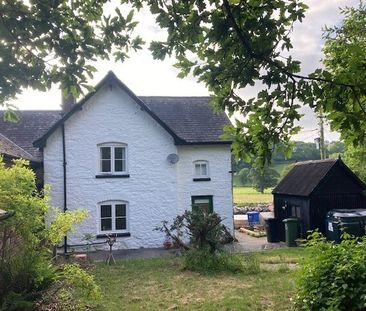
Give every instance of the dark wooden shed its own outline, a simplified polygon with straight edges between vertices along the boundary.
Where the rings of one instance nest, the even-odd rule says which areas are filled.
[[[340,158],[338,159],[331,159],[301,162],[295,164],[288,174],[282,179],[272,192],[274,196],[274,215],[279,221],[279,233],[281,241],[285,241],[285,229],[282,220],[291,217],[296,217],[299,219],[301,235],[304,236],[308,230],[318,229],[325,234],[325,219],[327,212],[333,209],[353,209],[366,208],[366,198],[365,194],[366,186],[344,163]]]

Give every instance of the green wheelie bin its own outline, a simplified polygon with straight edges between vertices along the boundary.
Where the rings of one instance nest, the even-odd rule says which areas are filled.
[[[284,219],[283,221],[285,225],[286,238],[286,242],[287,246],[292,247],[296,246],[296,240],[299,236],[298,223],[298,219],[296,218],[287,218],[289,219]]]

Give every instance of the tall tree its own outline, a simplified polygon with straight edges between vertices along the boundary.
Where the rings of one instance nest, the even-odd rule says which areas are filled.
[[[364,104],[358,102],[366,89],[354,80],[341,79],[330,70],[318,70],[308,76],[301,76],[300,71],[300,62],[289,56],[292,46],[290,36],[294,23],[303,21],[306,5],[298,0],[270,0],[266,1],[250,0],[189,0],[185,1],[125,0],[139,6],[145,4],[149,6],[159,25],[168,32],[167,41],[152,42],[150,48],[155,58],[162,59],[173,54],[177,60],[176,67],[180,69],[180,76],[183,77],[191,73],[207,86],[214,95],[214,106],[231,112],[238,111],[247,118],[242,122],[237,121],[236,127],[227,129],[229,135],[236,138],[233,146],[234,152],[243,159],[256,158],[257,163],[264,165],[269,162],[276,146],[280,146],[285,152],[290,150],[289,138],[300,129],[294,124],[301,116],[299,112],[301,105],[307,105],[317,110],[322,106],[326,116],[332,120],[332,126],[342,132],[343,136],[355,142],[363,141],[365,135],[347,130],[352,126],[360,128],[366,115],[361,108]],[[325,89],[346,90],[344,100],[350,100],[354,103],[346,107],[342,103],[338,105],[338,93],[328,93],[334,101],[334,105],[324,101]],[[244,99],[238,95],[238,90],[257,84],[263,87],[255,98]]]
[[[355,147],[352,145],[348,145],[344,154],[344,159],[346,163],[358,177],[366,183],[366,146],[362,145]]]
[[[291,57],[291,44],[290,35],[294,24],[303,20],[307,6],[299,0],[188,0],[184,1],[166,0],[120,0],[121,3],[131,3],[137,10],[146,4],[155,16],[158,24],[168,32],[167,40],[151,43],[150,48],[155,59],[163,59],[167,56],[175,55],[181,78],[191,73],[204,83],[215,96],[213,101],[216,107],[231,112],[237,111],[246,116],[245,120],[226,130],[228,135],[235,138],[233,149],[237,155],[244,159],[254,158],[263,166],[270,161],[273,152],[278,145],[284,153],[290,150],[289,138],[299,130],[295,123],[301,116],[298,109],[305,104],[316,110],[322,110],[334,129],[341,132],[343,140],[357,144],[365,141],[366,115],[365,94],[366,90],[364,65],[363,60],[366,9],[362,4],[357,8],[347,8],[341,12],[346,16],[341,26],[327,29],[325,33],[325,70],[317,70],[309,76],[300,75],[300,62]],[[112,17],[104,16],[103,7],[112,0],[94,1],[90,0],[16,1],[2,0],[0,4],[0,73],[0,104],[14,96],[23,86],[47,90],[53,83],[60,82],[63,87],[76,94],[86,85],[86,77],[95,71],[91,64],[96,58],[108,58],[113,51],[116,60],[125,58],[128,48],[138,49],[143,41],[139,37],[133,38],[132,31],[136,24],[131,12],[124,18],[118,7]],[[259,84],[262,88],[255,98],[243,99],[238,94],[238,90]]]
[[[254,188],[259,192],[264,193],[264,189],[270,188],[276,186],[277,183],[280,176],[278,172],[272,168],[265,166],[266,167],[253,166],[250,170],[249,174],[249,178],[251,181]]]
[[[322,74],[331,76],[338,84],[320,83],[321,88],[317,90],[318,102],[321,106],[326,114],[332,128],[340,132],[343,140],[348,144],[352,144],[356,145],[365,143],[366,135],[366,80],[365,61],[366,39],[366,7],[361,1],[358,8],[347,7],[347,8],[340,10],[345,17],[341,25],[330,28],[326,28],[324,34],[325,43],[323,51],[324,53],[324,64],[326,69]]]
[[[329,144],[327,147],[327,151],[329,155],[329,157],[338,157],[338,156],[343,154],[345,150],[345,146],[344,142],[340,141],[334,141],[330,143]]]
[[[82,91],[84,87],[88,88],[87,80],[92,76],[95,69],[92,64],[98,59],[108,59],[112,53],[115,60],[122,60],[127,57],[127,50],[140,48],[142,42],[141,38],[132,34],[137,23],[133,20],[133,10],[124,16],[118,7],[110,14],[104,14],[105,4],[112,1],[108,0],[95,1],[89,0],[54,0],[50,1],[38,0],[29,1],[17,0],[0,0],[0,105],[4,105],[9,99],[14,97],[21,92],[21,89],[29,87],[43,91],[49,89],[53,83],[61,83],[62,88],[76,95]]]

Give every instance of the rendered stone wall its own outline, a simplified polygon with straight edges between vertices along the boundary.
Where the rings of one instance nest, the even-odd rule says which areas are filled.
[[[179,181],[178,185],[179,193],[179,211],[182,212],[186,209],[191,207],[191,196],[213,195],[213,210],[224,218],[223,222],[232,233],[233,231],[233,210],[231,172],[231,159],[230,146],[226,145],[200,145],[198,146],[178,146],[178,151],[180,158],[178,165],[178,171]],[[203,160],[208,161],[209,167],[209,173],[210,181],[193,181],[194,169],[194,161]]]
[[[186,208],[190,208],[192,195],[210,194],[214,196],[214,210],[226,217],[225,223],[232,229],[231,177],[229,173],[230,146],[176,147],[172,138],[164,129],[135,103],[125,92],[115,85],[103,87],[81,109],[65,122],[66,155],[67,169],[67,209],[86,208],[89,212],[89,217],[68,239],[68,244],[82,244],[84,233],[98,234],[103,232],[98,231],[98,202],[113,200],[128,201],[128,231],[132,236],[118,238],[115,248],[161,247],[164,240],[163,233],[153,230],[164,220],[171,220]],[[59,129],[50,136],[44,149],[44,159],[45,183],[51,185],[51,204],[56,207],[63,208],[63,179],[61,130]],[[128,168],[129,178],[100,179],[95,177],[98,173],[98,144],[108,142],[120,142],[128,145]],[[192,182],[193,174],[193,165],[192,160],[197,158],[209,160],[212,174],[212,181],[205,184]],[[170,164],[166,158],[170,153],[177,153],[181,160],[176,164]],[[99,239],[95,242],[105,241]]]

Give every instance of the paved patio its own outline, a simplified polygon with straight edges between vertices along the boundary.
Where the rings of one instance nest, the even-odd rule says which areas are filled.
[[[282,242],[278,243],[268,243],[266,237],[256,238],[240,232],[237,230],[235,230],[235,237],[239,241],[227,246],[227,249],[237,252],[246,252],[259,251],[283,247],[286,245]],[[153,258],[171,256],[179,255],[180,251],[175,249],[167,250],[163,248],[143,248],[139,249],[113,250],[113,255],[116,260],[125,259],[136,259]],[[91,252],[87,255],[94,261],[105,261],[108,257],[109,251],[100,250],[98,251]]]
[[[250,236],[237,230],[235,230],[235,236],[238,241],[238,242],[233,244],[233,248],[235,251],[244,252],[256,251],[272,249],[277,248],[284,247],[286,246],[284,242],[274,243],[268,243],[267,241],[267,237],[261,237],[259,238]]]
[[[140,249],[113,250],[113,256],[115,260],[126,259],[126,260],[133,259],[142,259],[163,257],[172,256],[179,254],[179,251],[175,249],[169,250],[162,248],[142,248]],[[88,254],[91,259],[98,262],[107,260],[109,253],[109,251],[101,250],[91,252]]]

